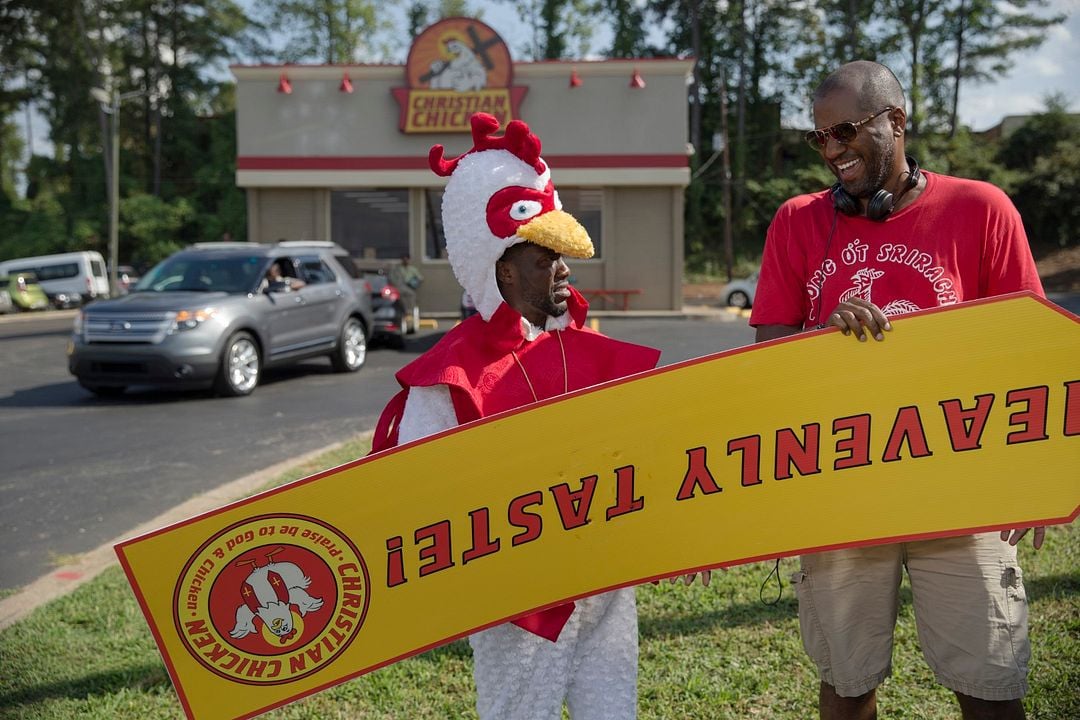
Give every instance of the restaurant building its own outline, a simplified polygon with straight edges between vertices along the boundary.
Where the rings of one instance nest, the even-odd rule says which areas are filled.
[[[595,258],[570,261],[572,280],[597,309],[677,310],[682,304],[684,190],[690,180],[687,134],[687,85],[693,61],[673,59],[514,63],[504,42],[491,28],[474,19],[452,18],[435,23],[416,38],[405,65],[232,66],[237,83],[237,184],[246,191],[249,241],[330,240],[348,249],[362,266],[387,266],[407,254],[424,277],[417,299],[424,312],[456,312],[462,294],[446,259],[441,223],[442,179],[428,168],[428,151],[433,144],[443,144],[450,158],[471,148],[468,117],[477,110],[489,112],[502,120],[523,119],[543,141],[543,152],[565,209],[580,220],[595,241]]]

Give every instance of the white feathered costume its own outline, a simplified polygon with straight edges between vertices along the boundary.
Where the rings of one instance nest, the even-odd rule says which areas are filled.
[[[540,142],[520,120],[509,123],[503,136],[493,136],[500,123],[491,115],[477,114],[472,117],[473,149],[453,160],[444,159],[442,146],[433,147],[429,158],[434,172],[448,177],[442,212],[449,261],[457,279],[474,300],[478,313],[453,328],[437,345],[396,374],[403,389],[382,414],[373,444],[375,450],[422,437],[490,414],[654,367],[659,358],[659,351],[610,339],[584,326],[587,303],[572,287],[566,314],[548,318],[544,328],[535,327],[504,302],[496,281],[495,265],[507,247],[526,240],[571,257],[590,258],[594,249],[585,229],[562,209],[546,164],[540,157]],[[628,588],[593,596],[524,617],[471,635],[478,711],[482,720],[559,720],[564,700],[574,720],[625,720],[636,716],[637,624],[634,591]]]

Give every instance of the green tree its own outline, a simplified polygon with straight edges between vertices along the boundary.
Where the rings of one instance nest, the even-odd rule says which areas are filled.
[[[7,121],[0,120],[0,210],[10,207],[16,195],[16,189],[17,177],[20,173],[19,163],[24,151],[24,144],[14,123]]]
[[[525,49],[525,55],[533,60],[558,59],[585,56],[590,50],[597,16],[601,8],[598,0],[501,0],[515,6],[520,19],[532,32],[531,44]]]
[[[218,137],[231,137],[235,132],[232,107],[216,112],[218,85],[210,76],[223,70],[225,60],[252,45],[246,17],[235,0],[10,0],[0,11],[0,23],[17,9],[19,22],[6,23],[19,32],[0,52],[20,47],[21,76],[30,78],[25,91],[45,116],[54,150],[52,157],[33,157],[27,168],[27,194],[37,205],[34,211],[47,219],[38,225],[19,215],[4,225],[14,233],[2,252],[27,255],[29,250],[56,251],[79,248],[103,249],[101,238],[107,236],[109,173],[108,118],[88,93],[91,86],[124,93],[142,91],[120,106],[120,196],[143,192],[159,196],[167,206],[179,197],[193,197],[193,220],[168,228],[175,243],[204,238],[227,222],[238,237],[244,226],[242,192],[234,187],[235,148],[231,139],[223,144]],[[138,236],[121,233],[122,260],[139,253]],[[0,97],[12,81],[0,73]],[[215,179],[208,192],[196,192],[196,187]],[[223,146],[222,154],[209,148]]]
[[[287,63],[312,62],[336,64],[371,61],[380,58],[380,49],[375,45],[380,33],[388,27],[388,22],[378,11],[386,9],[387,2],[378,3],[371,0],[266,0],[261,6],[262,16],[266,25],[285,37],[285,46],[276,54]]]
[[[825,68],[835,68],[837,65],[857,59],[876,60],[881,46],[880,35],[883,31],[881,23],[876,21],[882,5],[868,0],[817,0],[817,5],[824,18],[825,27],[830,28],[821,53]]]
[[[1080,133],[1075,133],[1071,139],[1060,141],[1054,145],[1051,152],[1037,159],[1029,175],[1022,184],[1015,198],[1033,244],[1037,247],[1063,247],[1080,245]]]
[[[1059,94],[1045,98],[1045,111],[1034,115],[1004,140],[998,153],[998,158],[1006,167],[1028,171],[1032,169],[1037,158],[1044,155],[1060,141],[1076,138],[1080,121],[1076,116],[1068,112],[1066,98]]]
[[[246,196],[243,190],[237,187],[235,182],[236,132],[235,85],[222,82],[211,107],[213,114],[200,120],[197,153],[206,160],[194,168],[194,182],[188,197],[193,199],[196,216],[194,225],[196,236],[191,240],[213,240],[219,238],[226,232],[239,239],[247,236]]]
[[[483,8],[474,9],[468,0],[413,0],[406,9],[406,21],[410,38],[414,38],[430,25],[439,20],[454,17],[466,17],[478,19],[483,19]]]
[[[926,113],[924,106],[924,84],[935,77],[926,77],[927,56],[929,52],[926,46],[930,38],[930,27],[934,23],[938,4],[929,0],[897,0],[886,5],[886,16],[891,20],[892,32],[887,35],[884,43],[887,50],[896,50],[899,57],[905,59],[907,98],[909,104],[908,121],[911,133],[916,137],[920,135]],[[899,75],[905,75],[902,70]]]
[[[1045,112],[1035,115],[1003,141],[997,157],[1005,166],[1019,173],[1020,179],[1012,196],[1023,219],[1033,246],[1056,247],[1080,244],[1080,151],[1080,118],[1067,112],[1061,95],[1047,98]]]
[[[645,56],[648,51],[646,12],[644,7],[634,0],[602,0],[602,8],[610,23],[612,30],[612,43],[606,54],[613,58],[633,58]]]
[[[941,36],[941,48],[952,61],[946,64],[951,69],[952,90],[948,112],[948,125],[950,136],[956,132],[961,85],[966,81],[977,83],[988,81],[1003,75],[1011,68],[1014,56],[1019,52],[1036,48],[1044,42],[1048,28],[1064,22],[1065,14],[1045,15],[1036,12],[1049,6],[1048,0],[953,0],[944,13]]]
[[[184,243],[178,240],[183,227],[194,218],[195,210],[186,198],[177,198],[170,202],[148,194],[135,194],[122,200],[120,207],[122,226],[121,242],[127,251],[122,255],[139,264],[154,264],[182,247]]]

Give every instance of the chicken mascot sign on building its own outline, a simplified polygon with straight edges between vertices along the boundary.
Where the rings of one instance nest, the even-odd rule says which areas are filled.
[[[513,68],[508,48],[499,35],[484,23],[468,18],[449,18],[432,25],[419,35],[412,46],[406,64],[407,87],[391,90],[401,109],[400,128],[403,133],[464,132],[470,131],[469,118],[474,112],[486,112],[496,117],[503,126],[519,115],[519,106],[528,88],[512,86]]]

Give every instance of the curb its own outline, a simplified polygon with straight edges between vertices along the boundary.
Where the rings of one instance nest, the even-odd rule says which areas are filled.
[[[119,564],[113,548],[117,543],[220,507],[228,503],[248,496],[274,478],[294,468],[309,462],[325,453],[336,450],[348,442],[371,435],[373,431],[368,431],[355,437],[317,449],[250,474],[215,488],[166,511],[88,552],[81,554],[75,562],[58,568],[24,586],[12,595],[0,600],[0,631],[23,619],[43,604],[68,593],[94,578],[110,566]]]
[[[38,320],[63,319],[73,319],[78,313],[78,309],[70,309],[66,310],[48,310],[0,314],[0,324],[14,324]]]

